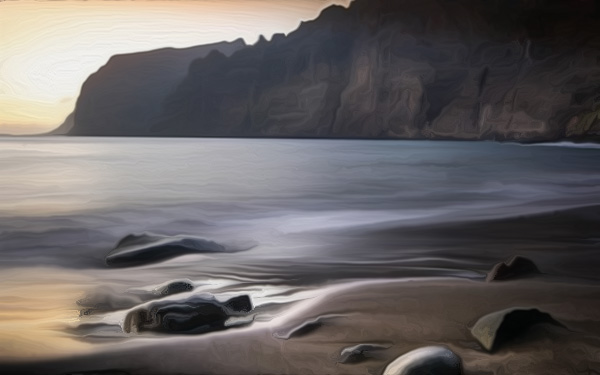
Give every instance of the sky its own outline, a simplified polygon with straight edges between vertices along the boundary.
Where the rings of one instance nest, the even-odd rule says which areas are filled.
[[[316,18],[322,9],[332,4],[348,5],[350,0],[86,0],[0,0],[0,134],[33,134],[47,132],[59,126],[74,107],[81,86],[87,77],[105,64],[112,55],[143,51],[166,47],[181,48],[222,41],[232,41],[241,37],[249,44],[254,43],[262,33],[269,39],[273,33],[294,31],[301,21]]]

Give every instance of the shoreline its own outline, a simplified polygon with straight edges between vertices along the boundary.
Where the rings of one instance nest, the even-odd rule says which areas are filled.
[[[195,336],[136,337],[125,341],[98,346],[99,351],[93,354],[33,363],[3,363],[0,367],[8,370],[50,374],[46,367],[51,363],[57,373],[113,370],[118,369],[130,374],[202,373],[211,374],[308,373],[331,373],[356,374],[379,373],[396,357],[418,347],[429,345],[443,345],[457,353],[463,360],[465,374],[501,374],[510,369],[514,373],[573,373],[584,364],[596,372],[600,365],[597,359],[600,352],[600,327],[597,320],[600,315],[600,303],[595,296],[600,295],[600,286],[561,282],[545,277],[488,283],[454,278],[353,281],[327,287],[323,290],[313,290],[318,296],[304,300],[270,321],[260,321],[242,328]],[[523,336],[494,353],[487,353],[468,332],[478,318],[491,312],[514,306],[534,307],[549,313],[567,328],[563,329],[541,325],[530,328]],[[392,346],[364,362],[353,364],[338,364],[336,359],[342,348],[361,343],[378,343]],[[276,333],[318,316],[330,316],[317,329],[301,337],[292,337],[286,340],[277,338]]]

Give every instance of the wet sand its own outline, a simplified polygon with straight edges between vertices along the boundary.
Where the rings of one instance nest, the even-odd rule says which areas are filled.
[[[258,314],[252,326],[198,336],[149,336],[134,343],[127,340],[100,344],[94,354],[47,362],[5,365],[5,370],[21,373],[98,373],[111,370],[131,374],[378,374],[396,357],[415,348],[436,344],[445,345],[463,358],[464,374],[571,374],[600,372],[600,286],[540,276],[523,280],[490,283],[450,278],[361,281],[348,282],[310,291],[310,297],[294,303],[278,315]],[[524,331],[522,335],[492,353],[485,352],[468,330],[480,317],[494,311],[516,306],[537,308],[550,314],[566,327],[541,324]],[[364,362],[348,364],[337,363],[342,348],[361,343],[375,343],[391,345],[389,349],[376,352]],[[305,334],[284,339],[277,338],[279,334],[319,316],[324,316],[320,326]]]

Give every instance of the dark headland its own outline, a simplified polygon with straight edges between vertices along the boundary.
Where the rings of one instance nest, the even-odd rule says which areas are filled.
[[[571,140],[597,140],[600,134],[600,30],[600,5],[598,1],[404,0],[355,0],[348,8],[333,6],[325,9],[317,19],[303,23],[289,35],[277,34],[268,42],[264,37],[250,47],[240,41],[196,47],[185,51],[172,49],[116,56],[84,82],[73,114],[57,133],[81,136],[181,136],[416,139],[503,140],[525,142]]]

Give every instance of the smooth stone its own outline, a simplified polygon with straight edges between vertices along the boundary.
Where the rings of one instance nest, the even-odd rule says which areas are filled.
[[[446,347],[440,346],[426,346],[428,347],[419,348],[409,352],[399,357],[389,364],[384,370],[383,375],[458,375],[462,374],[462,362],[460,357]]]
[[[535,274],[539,274],[540,272],[535,263],[531,260],[527,258],[519,256],[514,256],[504,262],[497,263],[487,275],[486,282],[488,282],[528,276]]]
[[[237,324],[229,324],[228,320],[232,318],[247,317],[253,308],[250,298],[246,295],[237,296],[222,302],[209,295],[191,296],[184,300],[161,300],[153,302],[129,312],[124,320],[123,329],[126,333],[135,332],[149,332],[179,334],[198,334],[221,330],[238,325],[239,319],[234,319]]]
[[[203,238],[179,235],[175,236],[165,236],[148,233],[144,233],[139,235],[132,234],[125,237],[117,243],[114,249],[109,252],[105,259],[107,266],[118,267],[126,267],[143,265],[157,262],[188,254],[217,253],[227,253],[243,251],[252,248],[255,244],[250,244],[232,245],[228,246],[209,240]]]
[[[484,316],[479,319],[472,328],[471,332],[484,349],[490,352],[496,350],[499,346],[503,345],[506,341],[525,334],[526,330],[530,327],[537,324],[547,323],[559,326],[564,326],[557,321],[549,314],[534,308],[530,309],[515,307],[494,312]]]

